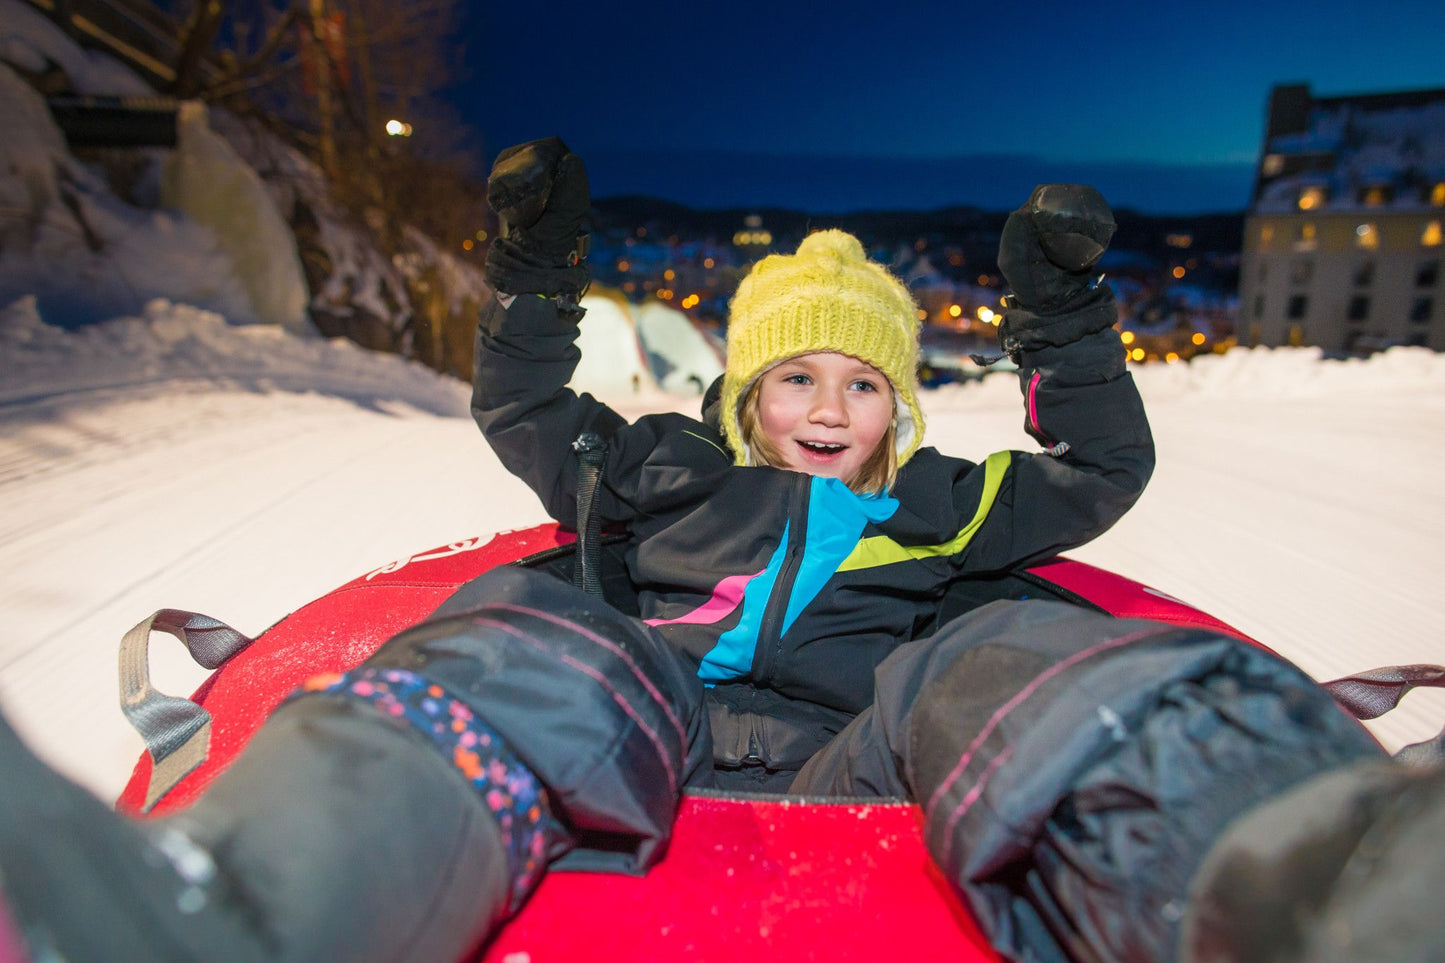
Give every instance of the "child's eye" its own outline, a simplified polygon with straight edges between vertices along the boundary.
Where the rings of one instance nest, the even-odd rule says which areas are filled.
[[[785,376],[784,379],[785,383],[800,385],[806,385],[811,383],[811,379],[807,375],[800,373],[793,373]]]
[[[871,381],[861,379],[852,383],[852,388],[857,391],[872,392],[877,391],[878,387]]]

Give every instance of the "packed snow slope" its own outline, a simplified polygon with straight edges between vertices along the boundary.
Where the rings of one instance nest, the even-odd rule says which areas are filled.
[[[0,308],[0,706],[46,757],[106,798],[116,795],[142,748],[117,709],[115,649],[124,631],[160,607],[188,608],[213,615],[251,635],[341,583],[393,560],[465,537],[544,521],[539,501],[497,463],[467,415],[467,387],[396,357],[369,353],[347,343],[296,337],[275,326],[237,326],[197,309],[153,301],[141,315],[69,332],[45,323],[30,298]],[[1383,664],[1445,661],[1439,587],[1445,580],[1445,512],[1436,484],[1445,473],[1445,358],[1421,349],[1396,349],[1366,362],[1322,361],[1313,350],[1237,350],[1184,365],[1136,367],[1158,443],[1158,471],[1140,503],[1117,527],[1072,556],[1119,571],[1218,615],[1324,679]],[[1000,447],[1030,449],[1014,376],[997,373],[980,382],[924,393],[930,444],[975,460]],[[1373,730],[1391,748],[1430,736],[1445,720],[1443,693],[1417,693]],[[161,690],[188,693],[201,678],[167,636],[156,636],[151,652]],[[628,417],[667,407],[694,412],[698,400],[629,385],[611,400]]]

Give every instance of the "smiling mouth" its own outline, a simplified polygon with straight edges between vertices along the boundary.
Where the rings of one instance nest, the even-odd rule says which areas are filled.
[[[811,454],[826,456],[839,454],[846,450],[848,446],[843,444],[806,441],[798,441],[797,444],[807,452]]]

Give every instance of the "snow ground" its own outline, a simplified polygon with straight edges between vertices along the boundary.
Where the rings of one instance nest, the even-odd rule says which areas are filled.
[[[142,748],[117,708],[115,652],[122,633],[160,607],[193,608],[254,634],[312,598],[396,558],[474,534],[527,526],[545,519],[537,499],[499,466],[468,417],[466,386],[401,359],[262,326],[234,326],[198,310],[156,301],[140,316],[68,333],[44,323],[26,298],[0,311],[0,704],[48,760],[107,799],[117,794]],[[1127,574],[1222,617],[1324,679],[1387,663],[1445,662],[1439,615],[1445,518],[1435,484],[1445,471],[1439,439],[1445,436],[1445,358],[1421,349],[1397,349],[1367,362],[1324,362],[1312,350],[1236,351],[1190,364],[1136,368],[1158,441],[1159,469],[1142,501],[1114,530],[1072,556]],[[997,374],[980,383],[927,392],[928,440],[944,450],[978,458],[1003,446],[1028,449],[1015,378]],[[1427,737],[1445,723],[1445,692],[1416,693],[1372,730],[1391,748]],[[188,693],[204,675],[159,635],[152,651],[158,688]],[[627,391],[615,403],[629,417],[668,406],[694,412],[697,398]]]

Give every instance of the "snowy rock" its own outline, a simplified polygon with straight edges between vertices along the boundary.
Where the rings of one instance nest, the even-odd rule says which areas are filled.
[[[306,311],[309,298],[292,231],[259,178],[222,137],[210,130],[205,105],[191,101],[181,106],[178,121],[178,145],[167,161],[162,182],[161,203],[182,212],[214,231],[218,247],[228,255],[235,275],[248,296],[252,311],[240,319],[279,324],[297,334],[311,331]]]

